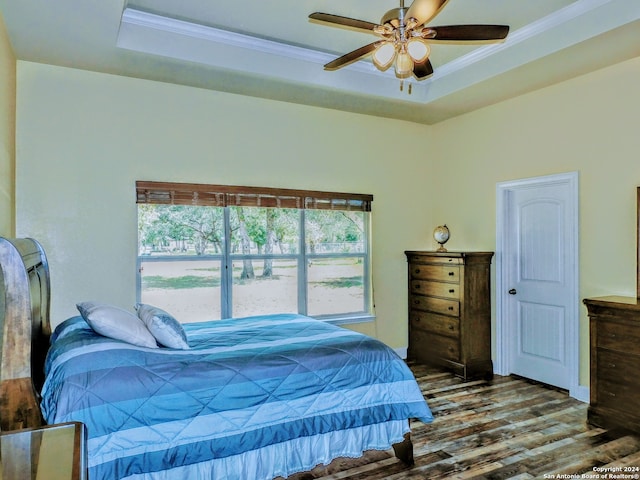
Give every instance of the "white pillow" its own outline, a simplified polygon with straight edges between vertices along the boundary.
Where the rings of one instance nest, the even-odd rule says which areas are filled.
[[[90,301],[78,303],[76,306],[82,316],[95,332],[101,335],[136,345],[149,348],[158,348],[155,338],[136,315],[121,308],[97,302]]]
[[[184,350],[189,349],[186,334],[183,327],[177,319],[167,312],[157,307],[151,305],[138,303],[135,307],[138,316],[155,338],[160,345],[171,348]]]

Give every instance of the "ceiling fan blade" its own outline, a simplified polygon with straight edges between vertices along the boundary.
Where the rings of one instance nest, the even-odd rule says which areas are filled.
[[[332,26],[345,27],[362,31],[372,32],[378,25],[374,23],[342,16],[318,12],[316,12],[309,15],[309,19],[310,19],[316,22],[328,24]]]
[[[328,63],[324,67],[325,70],[336,70],[352,63],[369,54],[374,51],[380,42],[378,41],[364,46],[359,48],[344,55]]]
[[[406,14],[406,18],[414,18],[418,21],[418,25],[425,24],[437,15],[449,0],[415,0],[409,8]]]
[[[428,57],[425,61],[418,63],[414,63],[413,74],[416,79],[421,80],[433,74],[433,68],[431,63]]]
[[[509,34],[509,26],[499,25],[454,25],[452,26],[445,26],[429,27],[425,30],[435,31],[435,35],[429,34],[428,38],[430,42],[466,42],[486,42],[503,40]]]

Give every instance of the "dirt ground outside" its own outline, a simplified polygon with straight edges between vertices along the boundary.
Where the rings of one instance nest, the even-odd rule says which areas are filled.
[[[197,261],[143,262],[141,301],[161,308],[172,314],[182,323],[216,320],[221,318],[220,264],[216,261]],[[297,289],[297,270],[295,260],[273,260],[273,278],[262,278],[263,260],[253,260],[255,279],[241,280],[242,261],[235,261],[233,267],[233,317],[275,313],[298,313]],[[364,288],[362,283],[363,265],[349,258],[315,262],[308,266],[309,289],[308,294],[308,314],[312,316],[363,311]]]

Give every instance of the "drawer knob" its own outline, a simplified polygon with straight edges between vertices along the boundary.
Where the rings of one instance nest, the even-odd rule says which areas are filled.
[[[449,311],[453,311],[454,309],[454,307],[453,306],[449,306],[448,309]]]
[[[612,397],[616,397],[616,394],[612,392],[604,392],[608,395]]]
[[[448,328],[449,330],[453,331],[454,329],[453,325],[449,325]]]
[[[453,293],[456,291],[453,289],[449,289],[449,293]]]
[[[415,287],[415,289],[420,289],[420,284],[416,284]]]
[[[447,273],[449,274],[447,275],[451,276],[453,276],[456,274],[452,271]]]
[[[418,268],[416,268],[414,272],[415,274],[419,274],[420,273],[420,269]]]
[[[616,366],[616,364],[614,363],[610,363],[607,365],[611,368],[615,368]]]
[[[420,304],[420,300],[416,299],[415,298],[414,303],[415,305],[419,305]]]

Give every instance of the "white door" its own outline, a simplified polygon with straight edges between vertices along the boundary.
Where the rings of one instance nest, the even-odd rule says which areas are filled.
[[[577,315],[577,175],[560,175],[527,180],[506,185],[501,192],[503,199],[500,227],[502,275],[496,300],[502,304],[500,349],[506,358],[502,361],[508,372],[567,389],[577,384],[577,362],[578,340]]]

